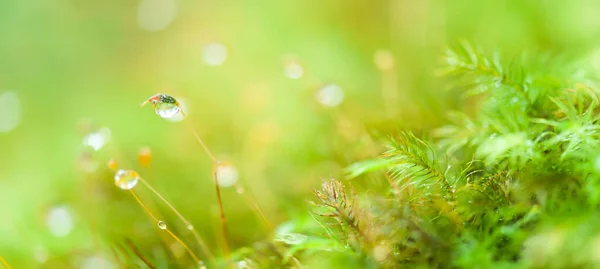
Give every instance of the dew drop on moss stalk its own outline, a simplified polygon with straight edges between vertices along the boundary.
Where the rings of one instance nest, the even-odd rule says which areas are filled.
[[[157,224],[160,229],[164,230],[168,227],[167,226],[165,222],[161,220],[160,222],[159,220]]]
[[[156,114],[163,118],[167,119],[172,117],[176,115],[180,110],[179,106],[177,104],[169,103],[157,103],[154,107]]]
[[[124,190],[129,190],[135,187],[137,184],[140,178],[139,174],[135,171],[121,169],[116,172],[114,179],[115,179],[115,185],[120,188]]]

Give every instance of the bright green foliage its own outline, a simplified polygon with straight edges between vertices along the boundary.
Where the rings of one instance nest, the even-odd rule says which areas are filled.
[[[335,180],[325,181],[322,190],[316,191],[317,199],[315,217],[322,225],[321,240],[331,240],[339,246],[328,250],[355,259],[354,265],[388,268],[408,267],[477,268],[559,268],[592,267],[598,264],[598,204],[600,200],[599,118],[598,113],[599,97],[591,79],[585,76],[583,65],[578,69],[570,68],[547,57],[513,59],[505,66],[497,53],[490,57],[477,51],[467,42],[447,51],[441,74],[448,78],[453,91],[462,93],[466,110],[449,113],[449,124],[433,131],[431,142],[426,142],[407,130],[393,135],[386,145],[388,149],[379,158],[353,164],[348,169],[350,180],[345,184]],[[366,174],[373,174],[388,183],[389,191],[358,194],[347,187]],[[305,245],[306,252],[296,252],[299,258],[327,259],[335,254],[309,251],[311,245]]]

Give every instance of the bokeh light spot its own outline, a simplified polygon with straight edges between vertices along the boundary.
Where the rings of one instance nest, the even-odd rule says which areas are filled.
[[[71,215],[70,210],[65,206],[57,206],[50,209],[49,213],[48,213],[46,222],[51,234],[57,237],[64,237],[71,233],[74,226],[73,223],[73,219]]]
[[[341,87],[335,84],[328,84],[320,89],[316,94],[316,98],[318,102],[327,107],[335,107],[339,105],[343,102],[344,97],[344,93]]]
[[[211,43],[206,46],[203,50],[203,59],[206,64],[213,66],[219,66],[223,64],[227,58],[228,54],[227,48],[222,44],[220,43]]]
[[[163,29],[167,27],[173,20],[177,14],[177,4],[176,0],[142,0],[138,7],[138,12],[137,16],[138,22],[141,28],[147,31],[158,31]]]
[[[13,92],[5,92],[0,95],[0,133],[5,132],[11,131],[16,128],[19,123],[20,119],[21,113],[20,103],[17,95]]]

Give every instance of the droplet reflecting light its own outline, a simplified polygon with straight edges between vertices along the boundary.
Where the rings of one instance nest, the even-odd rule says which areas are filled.
[[[11,131],[16,128],[19,123],[21,114],[20,102],[17,96],[14,92],[5,92],[0,95],[0,133],[7,132]]]
[[[175,104],[167,103],[159,103],[155,105],[155,110],[156,114],[163,118],[167,119],[171,118],[177,114],[180,110],[179,106]]]
[[[169,118],[165,118],[167,121],[172,122],[179,122],[185,119],[184,114],[185,113],[186,116],[189,115],[189,110],[186,101],[180,98],[177,98],[178,104],[180,109],[181,110],[179,111],[184,113],[177,113],[171,117]]]
[[[140,106],[141,107],[147,104],[147,103],[151,103],[154,109],[156,114],[163,118],[168,119],[172,118],[180,112],[183,114],[180,103],[173,97],[169,95],[161,93],[159,93],[152,96],[142,103]]]
[[[120,188],[124,190],[129,190],[135,187],[137,184],[140,178],[139,174],[135,171],[121,169],[116,172],[114,179],[115,179],[115,185]]]
[[[219,43],[212,43],[208,45],[203,49],[203,59],[206,64],[213,66],[219,66],[223,64],[227,58],[228,53],[226,48],[223,44]]]
[[[161,221],[158,221],[157,225],[160,229],[165,230],[167,227],[166,223],[164,221],[160,220]]]
[[[73,227],[73,220],[69,209],[65,206],[58,206],[54,207],[49,211],[46,222],[51,234],[57,237],[64,237],[71,233]]]
[[[339,105],[343,102],[344,97],[344,93],[341,88],[341,87],[335,84],[328,84],[320,89],[315,96],[318,102],[327,107],[335,107]]]

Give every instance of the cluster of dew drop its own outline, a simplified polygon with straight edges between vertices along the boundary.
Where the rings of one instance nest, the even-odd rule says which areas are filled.
[[[165,119],[171,118],[178,113],[183,112],[179,103],[174,97],[161,93],[159,93],[152,96],[142,103],[140,107],[145,105],[151,102],[156,114]],[[135,170],[118,169],[114,177],[115,185],[121,189],[126,190],[130,190],[134,188],[140,180],[140,176]],[[149,148],[144,148],[139,152],[140,163],[147,165],[151,159],[151,154]],[[111,168],[116,170],[116,164],[114,160],[110,160],[108,165]],[[163,223],[165,229],[167,225]],[[160,222],[158,227],[161,227]]]
[[[159,93],[152,96],[142,103],[140,106],[141,107],[151,102],[156,114],[165,119],[169,119],[180,113],[184,116],[184,113],[179,102],[173,97],[169,95],[161,93]],[[139,173],[133,170],[122,169],[118,169],[115,161],[112,158],[107,164],[109,168],[116,171],[114,178],[115,186],[123,190],[132,190],[138,183],[141,179]],[[141,149],[138,155],[138,161],[144,166],[149,166],[152,156],[150,149],[146,147]],[[167,224],[160,219],[157,223],[158,228],[162,230],[167,230]],[[194,230],[193,225],[186,221],[186,227],[189,231]]]

